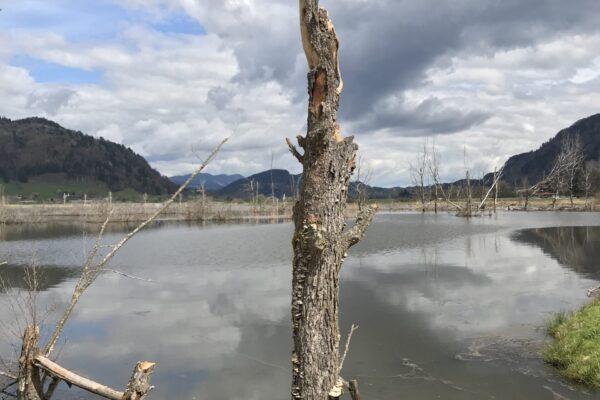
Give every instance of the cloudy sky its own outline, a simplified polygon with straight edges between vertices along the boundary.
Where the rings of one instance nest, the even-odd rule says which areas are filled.
[[[230,135],[231,141],[206,172],[252,174],[268,168],[274,153],[274,166],[300,172],[297,163],[287,152],[283,137],[293,137],[306,130],[306,63],[300,46],[297,3],[289,0],[0,0],[0,115],[14,119],[37,115],[54,120],[66,127],[125,144],[146,157],[155,168],[168,175],[188,172],[219,139]],[[340,112],[343,133],[356,135],[364,161],[373,171],[371,183],[386,186],[409,184],[408,164],[425,140],[435,142],[441,154],[443,179],[454,179],[462,174],[465,147],[469,166],[475,173],[491,170],[513,154],[533,149],[579,118],[600,112],[600,0],[322,0],[321,4],[329,9],[341,41],[341,67],[345,85]]]

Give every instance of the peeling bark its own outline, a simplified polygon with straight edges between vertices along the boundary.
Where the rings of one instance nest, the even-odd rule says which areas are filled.
[[[39,328],[36,326],[28,326],[25,331],[23,338],[21,354],[19,361],[19,369],[17,385],[17,396],[18,400],[41,400],[39,393],[42,393],[39,370],[34,364],[33,359],[39,352]]]
[[[326,400],[333,389],[339,387],[339,345],[340,337],[338,320],[340,268],[349,248],[361,239],[375,212],[375,208],[366,207],[361,212],[354,227],[346,232],[344,213],[346,206],[349,181],[355,166],[355,160],[358,147],[353,141],[353,136],[344,138],[336,121],[342,84],[338,60],[338,41],[333,25],[324,9],[318,7],[318,0],[299,0],[302,41],[309,68],[308,79],[309,104],[308,109],[308,129],[306,137],[298,137],[298,142],[305,152],[302,156],[288,140],[291,153],[303,164],[303,175],[299,199],[294,208],[295,231],[293,241],[292,317],[294,349],[292,357],[292,399],[317,400]]]

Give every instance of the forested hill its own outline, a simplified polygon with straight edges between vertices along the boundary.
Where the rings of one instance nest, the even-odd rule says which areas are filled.
[[[151,167],[144,158],[125,146],[64,128],[54,122],[41,118],[28,118],[14,121],[6,118],[0,118],[0,183],[25,184],[32,181],[46,183],[62,184],[75,182],[82,185],[100,185],[114,192],[132,189],[140,193],[146,193],[154,195],[166,194],[176,190],[176,185]]]
[[[510,185],[522,186],[526,182],[529,184],[533,184],[539,181],[550,169],[560,149],[563,138],[568,135],[578,135],[582,142],[586,156],[586,161],[596,160],[597,162],[600,158],[600,114],[597,114],[578,121],[568,128],[562,130],[554,137],[544,144],[537,150],[516,155],[509,158],[505,165],[503,176],[503,180]]]

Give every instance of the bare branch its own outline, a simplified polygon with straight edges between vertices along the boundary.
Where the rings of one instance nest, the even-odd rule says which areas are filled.
[[[350,342],[354,331],[358,329],[358,325],[356,325],[352,324],[351,328],[346,341],[344,352],[340,360],[339,371],[338,373],[341,373],[347,354],[348,354]]]
[[[347,248],[349,248],[355,245],[363,238],[366,231],[371,221],[375,214],[378,209],[378,205],[374,205],[370,206],[366,206],[359,210],[354,226],[348,230],[345,234],[345,240]]]
[[[124,392],[118,391],[94,381],[74,373],[64,368],[45,357],[40,355],[37,355],[34,360],[36,366],[48,372],[51,376],[56,377],[64,381],[93,393],[112,400],[120,400],[124,398]]]
[[[290,151],[295,158],[301,163],[303,162],[303,156],[299,153],[297,149],[293,144],[289,138],[287,138],[285,139]]]
[[[114,269],[106,268],[105,267],[105,271],[114,273],[130,279],[138,280],[151,283],[157,283],[154,280],[136,276],[134,275],[128,274]]]
[[[493,183],[492,184],[484,197],[480,203],[477,209],[481,210],[487,199],[498,183],[501,177],[502,177],[504,166],[503,166],[497,174],[495,174]]]

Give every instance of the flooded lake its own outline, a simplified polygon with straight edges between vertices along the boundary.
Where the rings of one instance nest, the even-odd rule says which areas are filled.
[[[600,280],[600,213],[514,213],[468,220],[445,214],[381,214],[377,216],[364,241],[352,249],[342,269],[341,302],[342,341],[353,322],[361,327],[354,334],[342,376],[358,379],[365,400],[423,399],[600,399],[600,394],[568,383],[542,362],[539,353],[546,340],[544,325],[553,313],[575,309],[587,301],[586,291]],[[291,337],[290,314],[292,224],[234,225],[197,225],[162,223],[136,236],[113,261],[110,268],[147,280],[138,280],[107,272],[84,295],[66,329],[57,354],[62,365],[115,388],[123,388],[136,361],[145,359],[158,362],[152,383],[157,386],[150,398],[221,400],[242,399],[277,400],[289,398]],[[24,267],[34,261],[44,273],[38,303],[47,325],[52,325],[70,297],[86,250],[97,227],[53,224],[26,227],[14,226],[0,227],[0,261],[9,261],[0,271],[8,287],[0,291],[0,317],[6,327],[17,326],[6,299],[24,289]],[[0,343],[0,355],[10,356],[12,336],[5,332]],[[116,228],[106,236],[106,243],[115,243],[121,234]],[[65,392],[85,399],[91,396],[73,389]]]

